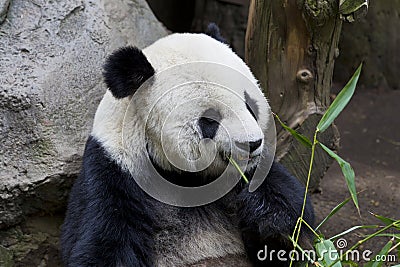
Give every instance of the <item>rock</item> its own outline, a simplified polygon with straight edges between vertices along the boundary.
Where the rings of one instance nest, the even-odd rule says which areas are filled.
[[[47,216],[29,217],[29,220],[19,225],[0,232],[0,238],[2,245],[0,245],[0,266],[62,266],[61,259],[59,253],[59,229],[63,219],[63,215],[59,215],[55,216]]]
[[[166,30],[155,18],[144,0],[107,0],[95,1],[85,0],[53,1],[39,0],[33,1],[17,0],[9,1],[0,0],[0,181],[0,266],[60,266],[58,237],[69,190],[80,169],[81,158],[86,140],[90,131],[95,110],[106,89],[101,77],[102,67],[105,57],[118,47],[130,44],[143,48],[166,34]]]
[[[8,1],[0,0],[0,43],[0,230],[20,223],[24,217],[39,213],[48,214],[64,208],[70,187],[79,172],[84,145],[90,131],[95,110],[105,90],[101,76],[103,63],[106,56],[118,47],[130,44],[143,48],[166,34],[166,30],[155,18],[144,0],[103,0],[99,1],[87,0],[52,1],[39,0],[33,1],[18,0]],[[0,247],[0,255],[6,250]]]
[[[10,2],[10,0],[0,0],[0,24],[3,23],[6,17],[8,10]]]

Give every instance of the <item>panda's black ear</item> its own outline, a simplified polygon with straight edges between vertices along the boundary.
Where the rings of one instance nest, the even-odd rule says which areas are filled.
[[[105,83],[115,98],[123,98],[131,95],[148,79],[156,72],[140,49],[131,46],[127,46],[119,49],[110,55],[106,61],[103,74]]]
[[[206,32],[205,33],[211,37],[217,40],[222,43],[227,44],[227,41],[222,36],[220,32],[220,30],[218,26],[214,23],[210,23],[207,28]]]

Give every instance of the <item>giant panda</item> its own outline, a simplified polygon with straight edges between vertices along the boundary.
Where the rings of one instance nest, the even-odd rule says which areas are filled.
[[[172,34],[157,41],[143,50],[131,46],[120,48],[108,57],[104,65],[104,81],[108,88],[96,112],[92,131],[85,148],[82,170],[71,191],[65,220],[62,226],[61,242],[63,263],[67,266],[126,266],[191,266],[197,263],[208,262],[208,266],[288,266],[289,262],[280,260],[274,255],[260,260],[260,253],[263,249],[291,251],[292,246],[286,237],[291,234],[300,215],[305,187],[281,165],[271,160],[261,184],[254,190],[239,177],[237,183],[223,196],[209,203],[185,206],[168,203],[168,196],[179,200],[179,192],[158,192],[155,197],[144,190],[151,167],[169,183],[186,188],[200,188],[213,182],[230,164],[226,152],[234,147],[243,154],[246,165],[244,171],[249,180],[254,176],[254,169],[266,159],[262,154],[266,147],[265,134],[271,125],[270,108],[258,86],[256,79],[243,61],[226,45],[216,29],[212,28],[209,34]],[[208,167],[190,170],[192,159],[200,158],[199,145],[204,140],[212,141],[215,154]],[[189,83],[170,91],[162,85],[177,81],[184,85],[187,77],[205,80],[210,78],[213,82],[226,81],[234,88],[235,97],[216,84]],[[314,215],[311,203],[307,199],[304,217],[309,224],[313,225]],[[246,86],[247,82],[256,85],[259,95],[249,91]],[[184,154],[177,157],[189,170],[180,168],[174,162],[176,154]],[[241,75],[225,74],[218,66],[229,68]],[[210,68],[193,67],[192,62],[200,64],[211,62]],[[305,243],[311,237],[305,229],[301,238]],[[165,126],[165,121],[169,121],[172,126]],[[240,128],[236,117],[240,118]],[[181,107],[176,113],[175,107]]]

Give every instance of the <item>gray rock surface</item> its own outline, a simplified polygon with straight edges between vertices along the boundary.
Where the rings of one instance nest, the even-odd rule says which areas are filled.
[[[123,45],[132,44],[142,48],[166,34],[166,30],[155,18],[144,0],[56,0],[52,1],[42,0],[29,1],[25,0],[0,0],[0,168],[0,229],[8,228],[21,222],[24,217],[33,214],[49,214],[65,206],[69,189],[79,171],[85,142],[90,130],[95,110],[105,90],[101,76],[103,60],[111,51]]]
[[[1,23],[5,20],[8,10],[10,2],[10,0],[0,0],[0,23]]]

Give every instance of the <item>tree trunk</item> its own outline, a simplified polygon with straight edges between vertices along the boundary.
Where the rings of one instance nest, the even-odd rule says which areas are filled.
[[[316,126],[330,102],[330,92],[335,59],[338,55],[338,44],[342,23],[339,17],[339,1],[333,0],[326,1],[308,0],[278,0],[274,1],[252,0],[250,5],[248,25],[246,37],[246,60],[260,82],[273,110],[286,124],[311,138]],[[280,161],[295,175],[302,181],[306,181],[311,151],[296,141],[277,123],[277,129],[278,137],[276,158]],[[311,188],[317,188],[319,180],[325,173],[333,160],[321,150],[317,149],[311,181]],[[332,127],[318,137],[321,141],[332,149],[336,150],[338,146],[338,133],[335,127]]]

